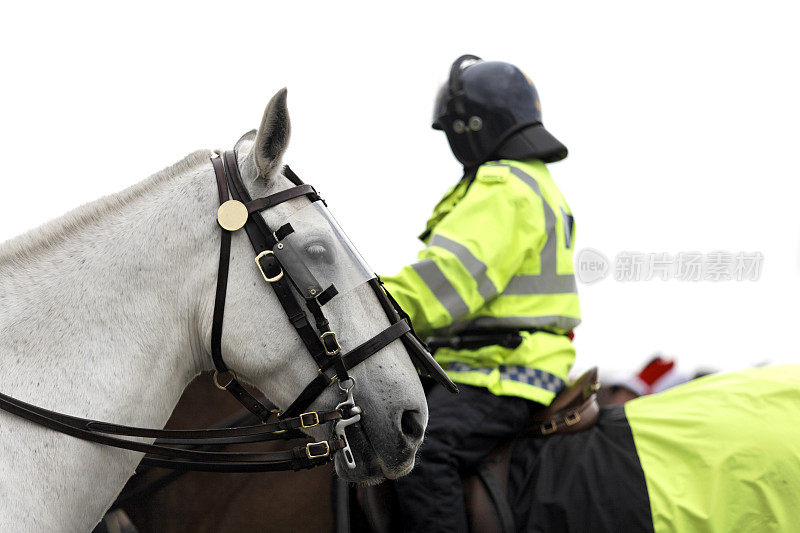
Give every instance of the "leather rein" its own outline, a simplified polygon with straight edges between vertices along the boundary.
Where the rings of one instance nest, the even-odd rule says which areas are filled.
[[[218,220],[221,230],[220,256],[211,337],[212,360],[216,369],[212,378],[217,387],[230,393],[246,408],[261,420],[262,424],[228,428],[191,430],[150,429],[114,424],[72,416],[38,407],[0,393],[0,409],[48,428],[83,440],[146,454],[141,464],[174,469],[219,472],[257,472],[311,468],[332,461],[335,451],[340,451],[348,469],[356,466],[345,432],[345,427],[358,423],[363,413],[352,398],[355,381],[347,372],[397,339],[401,340],[419,372],[440,382],[451,392],[458,391],[413,332],[407,317],[384,288],[377,276],[367,282],[371,286],[390,322],[389,327],[345,354],[321,309],[337,292],[333,285],[314,298],[305,298],[305,307],[311,315],[314,325],[300,303],[290,278],[272,252],[282,235],[292,231],[288,224],[273,234],[260,212],[292,199],[305,196],[312,202],[322,200],[312,186],[305,184],[286,166],[283,173],[295,186],[266,197],[252,200],[242,181],[235,152],[229,151],[211,158],[217,182],[220,202]],[[256,254],[255,261],[265,281],[272,287],[288,318],[318,367],[318,374],[275,421],[267,421],[275,411],[257,400],[239,381],[222,357],[221,340],[230,258],[232,232],[244,228]],[[203,446],[220,446],[309,437],[300,431],[328,423],[335,425],[330,439],[275,452],[227,452],[192,449]],[[337,383],[345,398],[333,411],[305,411],[333,383]],[[156,439],[152,444],[130,438]]]

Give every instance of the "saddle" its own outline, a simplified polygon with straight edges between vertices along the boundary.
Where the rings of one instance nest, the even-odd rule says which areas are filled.
[[[469,474],[462,477],[463,492],[471,531],[485,533],[510,533],[516,530],[512,510],[508,502],[507,491],[509,466],[514,438],[500,444]],[[593,367],[558,395],[550,405],[533,416],[531,425],[518,436],[546,438],[553,435],[573,433],[591,428],[597,422],[599,415],[599,405],[597,401],[597,393],[599,386],[597,367]],[[357,497],[371,530],[376,533],[386,533],[398,531],[400,521],[396,518],[397,508],[394,492],[389,482],[374,486],[357,488]]]
[[[514,439],[510,439],[500,445],[478,465],[472,475],[462,478],[463,488],[471,531],[485,533],[510,533],[516,531],[512,510],[507,500],[507,487],[509,466]],[[597,367],[593,367],[558,395],[550,405],[534,415],[532,426],[522,432],[520,436],[537,436],[546,437],[551,435],[575,433],[590,428],[597,422],[599,415],[599,405],[597,401],[597,393],[599,386]]]

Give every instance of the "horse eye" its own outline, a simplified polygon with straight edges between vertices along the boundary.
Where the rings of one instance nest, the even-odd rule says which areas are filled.
[[[307,245],[306,252],[311,259],[318,261],[331,262],[330,254],[327,248],[323,243],[316,242],[311,244]]]
[[[326,252],[326,248],[321,244],[313,244],[308,246],[307,250],[310,256],[323,256]]]

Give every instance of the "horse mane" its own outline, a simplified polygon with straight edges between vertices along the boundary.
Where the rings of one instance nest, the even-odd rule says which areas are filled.
[[[182,159],[145,179],[119,192],[108,195],[80,206],[44,224],[0,244],[0,267],[6,263],[16,263],[30,258],[32,254],[46,249],[61,241],[64,236],[77,229],[85,226],[102,217],[119,209],[130,202],[149,193],[163,183],[176,176],[195,169],[208,162],[213,152],[209,150],[198,150]]]

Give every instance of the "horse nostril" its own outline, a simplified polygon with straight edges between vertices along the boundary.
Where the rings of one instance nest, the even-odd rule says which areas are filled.
[[[408,438],[412,440],[420,440],[424,433],[424,428],[422,422],[422,417],[420,412],[415,410],[407,410],[402,413],[400,423],[403,434]]]

